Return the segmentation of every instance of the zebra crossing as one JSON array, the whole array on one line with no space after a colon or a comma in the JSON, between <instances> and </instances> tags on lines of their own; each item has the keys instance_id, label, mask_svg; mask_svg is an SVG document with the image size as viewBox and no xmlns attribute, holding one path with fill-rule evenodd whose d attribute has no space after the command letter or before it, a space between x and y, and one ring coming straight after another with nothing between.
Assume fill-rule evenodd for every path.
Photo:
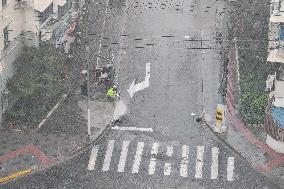
<instances>
[{"instance_id":1,"label":"zebra crossing","mask_svg":"<svg viewBox=\"0 0 284 189\"><path fill-rule=\"evenodd\" d=\"M135 144L134 160L129 161L129 147L132 142L126 140L122 142L122 147L118 146L120 152L116 171L122 173L129 170L125 170L126 164L131 162L131 174L138 174L142 160L143 153L145 153L145 149L146 145L144 142L138 142ZM166 145L166 157L171 158L174 156L177 156L175 148L180 148L181 152L178 164L179 164L179 176L184 177L188 177L190 168L189 163L189 158L190 148L186 145L178 146ZM196 146L196 154L194 176L197 179L202 179L204 174L205 146ZM155 142L149 146L151 146L150 157L146 159L144 157L143 161L147 161L148 167L148 175L154 175L156 170L157 164L157 157L159 150L161 146L158 142ZM110 170L116 142L115 140L109 140L107 144L106 150L103 159L101 171L105 172ZM213 181L214 180L218 179L219 173L219 147L212 147L211 150L210 165L211 163L210 172L211 172L210 177ZM93 171L96 167L98 154L100 150L99 146L93 146L89 160L88 166L88 170ZM228 157L227 160L226 179L230 182L234 180L234 157ZM162 168L164 176L168 176L172 174L172 162L167 161L163 164L163 168Z\"/></svg>"}]
</instances>

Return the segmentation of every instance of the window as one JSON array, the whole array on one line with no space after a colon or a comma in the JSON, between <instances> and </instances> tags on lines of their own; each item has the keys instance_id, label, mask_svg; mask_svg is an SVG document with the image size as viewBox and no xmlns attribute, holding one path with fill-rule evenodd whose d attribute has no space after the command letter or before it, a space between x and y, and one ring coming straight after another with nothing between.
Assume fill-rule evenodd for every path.
<instances>
[{"instance_id":1,"label":"window","mask_svg":"<svg viewBox=\"0 0 284 189\"><path fill-rule=\"evenodd\" d=\"M66 15L66 12L72 8L72 0L66 0L66 3L62 6L58 6L58 16L59 18L63 16L65 13Z\"/></svg>"},{"instance_id":2,"label":"window","mask_svg":"<svg viewBox=\"0 0 284 189\"><path fill-rule=\"evenodd\" d=\"M40 22L41 24L45 22L53 13L53 3L51 4L42 12L41 11L39 15L40 19Z\"/></svg>"},{"instance_id":3,"label":"window","mask_svg":"<svg viewBox=\"0 0 284 189\"><path fill-rule=\"evenodd\" d=\"M3 7L7 4L7 0L2 0L2 7Z\"/></svg>"},{"instance_id":4,"label":"window","mask_svg":"<svg viewBox=\"0 0 284 189\"><path fill-rule=\"evenodd\" d=\"M280 25L279 39L282 40L284 40L284 25Z\"/></svg>"},{"instance_id":5,"label":"window","mask_svg":"<svg viewBox=\"0 0 284 189\"><path fill-rule=\"evenodd\" d=\"M8 26L7 26L3 29L4 43L4 47L5 49L8 45L9 46L10 43L9 38L9 33Z\"/></svg>"}]
</instances>

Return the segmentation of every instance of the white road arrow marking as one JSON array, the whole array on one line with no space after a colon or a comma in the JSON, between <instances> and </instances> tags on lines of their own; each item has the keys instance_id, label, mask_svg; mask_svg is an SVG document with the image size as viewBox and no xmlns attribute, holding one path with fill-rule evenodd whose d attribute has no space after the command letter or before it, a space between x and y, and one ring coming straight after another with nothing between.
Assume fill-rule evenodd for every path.
<instances>
[{"instance_id":1,"label":"white road arrow marking","mask_svg":"<svg viewBox=\"0 0 284 189\"><path fill-rule=\"evenodd\" d=\"M150 63L147 63L146 66L146 73L145 80L143 82L136 84L135 83L136 80L133 81L128 89L127 89L129 93L131 98L132 98L135 93L141 90L143 90L147 88L148 86L149 88L150 72Z\"/></svg>"}]
</instances>

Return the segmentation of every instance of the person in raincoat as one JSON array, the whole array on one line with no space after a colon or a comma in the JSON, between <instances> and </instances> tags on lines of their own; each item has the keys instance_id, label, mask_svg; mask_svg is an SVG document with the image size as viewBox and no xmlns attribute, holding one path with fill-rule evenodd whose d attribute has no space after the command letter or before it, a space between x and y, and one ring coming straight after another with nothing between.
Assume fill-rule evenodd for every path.
<instances>
[{"instance_id":1,"label":"person in raincoat","mask_svg":"<svg viewBox=\"0 0 284 189\"><path fill-rule=\"evenodd\" d=\"M112 87L111 87L107 90L107 94L108 100L113 101L115 99L116 95L116 87L114 86Z\"/></svg>"}]
</instances>

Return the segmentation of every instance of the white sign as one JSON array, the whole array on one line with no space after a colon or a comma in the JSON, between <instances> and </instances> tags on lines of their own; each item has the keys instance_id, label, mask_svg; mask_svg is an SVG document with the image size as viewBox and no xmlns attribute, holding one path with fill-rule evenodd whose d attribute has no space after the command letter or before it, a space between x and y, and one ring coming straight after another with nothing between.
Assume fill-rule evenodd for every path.
<instances>
[{"instance_id":1,"label":"white sign","mask_svg":"<svg viewBox=\"0 0 284 189\"><path fill-rule=\"evenodd\" d=\"M149 88L150 72L150 63L147 63L146 66L146 73L145 80L143 82L136 84L135 83L136 79L132 82L128 90L129 93L131 98L132 98L135 93L139 91L147 88L148 86Z\"/></svg>"}]
</instances>

